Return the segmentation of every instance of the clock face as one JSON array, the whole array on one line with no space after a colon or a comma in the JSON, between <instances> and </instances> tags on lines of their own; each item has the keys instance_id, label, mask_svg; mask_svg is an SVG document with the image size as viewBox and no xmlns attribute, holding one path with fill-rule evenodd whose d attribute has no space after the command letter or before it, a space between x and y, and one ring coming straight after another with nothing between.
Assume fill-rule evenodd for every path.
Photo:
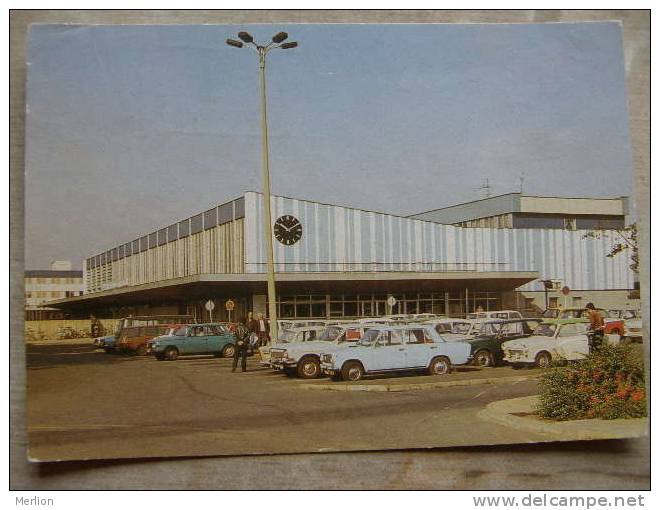
<instances>
[{"instance_id":1,"label":"clock face","mask_svg":"<svg viewBox=\"0 0 660 510\"><path fill-rule=\"evenodd\" d=\"M277 219L274 224L274 236L279 242L285 245L293 245L301 239L303 230L300 221L292 215L284 215Z\"/></svg>"}]
</instances>

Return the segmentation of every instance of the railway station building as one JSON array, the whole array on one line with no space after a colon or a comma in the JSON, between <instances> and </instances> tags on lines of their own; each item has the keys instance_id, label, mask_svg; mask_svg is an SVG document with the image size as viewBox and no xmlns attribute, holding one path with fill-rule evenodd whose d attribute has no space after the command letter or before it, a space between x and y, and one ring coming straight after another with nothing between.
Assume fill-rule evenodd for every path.
<instances>
[{"instance_id":1,"label":"railway station building","mask_svg":"<svg viewBox=\"0 0 660 510\"><path fill-rule=\"evenodd\" d=\"M438 210L407 217L274 195L271 206L275 234L273 238L279 318L328 318L373 316L389 313L432 313L460 315L476 310L518 309L534 315L544 308L544 280L553 280L571 289L568 303L563 295L563 306L572 306L592 299L601 307L631 306L629 293L635 285L628 256L607 257L616 236L585 237L586 228L619 228L625 220L625 198L588 204L579 198L557 203L543 201L543 212L526 211L534 201L519 196L475 206L464 204L449 215ZM215 301L214 320L228 319L224 304L229 298L235 303L234 318L250 311L266 313L266 252L263 241L263 194L251 192L191 217L164 226L83 260L84 294L49 303L75 318L186 313L206 318L205 301ZM553 207L571 215L572 221L557 220ZM386 302L393 295L397 304L390 310Z\"/></svg>"}]
</instances>

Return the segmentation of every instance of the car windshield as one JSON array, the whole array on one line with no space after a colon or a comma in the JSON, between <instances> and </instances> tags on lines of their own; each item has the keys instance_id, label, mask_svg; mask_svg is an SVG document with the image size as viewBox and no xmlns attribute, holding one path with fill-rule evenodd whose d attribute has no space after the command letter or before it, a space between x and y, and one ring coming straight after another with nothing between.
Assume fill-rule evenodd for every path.
<instances>
[{"instance_id":1,"label":"car windshield","mask_svg":"<svg viewBox=\"0 0 660 510\"><path fill-rule=\"evenodd\" d=\"M452 327L451 323L437 323L435 327L436 331L441 334L443 333L447 333L452 332Z\"/></svg>"},{"instance_id":2,"label":"car windshield","mask_svg":"<svg viewBox=\"0 0 660 510\"><path fill-rule=\"evenodd\" d=\"M454 325L451 330L452 333L457 334L468 334L469 331L471 327L471 323L457 323L459 324L454 324Z\"/></svg>"},{"instance_id":3,"label":"car windshield","mask_svg":"<svg viewBox=\"0 0 660 510\"><path fill-rule=\"evenodd\" d=\"M187 334L187 327L185 326L183 326L175 330L173 334L175 336L186 336Z\"/></svg>"},{"instance_id":4,"label":"car windshield","mask_svg":"<svg viewBox=\"0 0 660 510\"><path fill-rule=\"evenodd\" d=\"M318 340L323 341L329 341L331 342L336 340L338 336L342 333L343 328L334 326L336 327L330 327L326 328L318 339Z\"/></svg>"},{"instance_id":5,"label":"car windshield","mask_svg":"<svg viewBox=\"0 0 660 510\"><path fill-rule=\"evenodd\" d=\"M296 332L290 331L285 331L282 335L279 340L279 342L285 343L294 342L294 341L296 337Z\"/></svg>"},{"instance_id":6,"label":"car windshield","mask_svg":"<svg viewBox=\"0 0 660 510\"><path fill-rule=\"evenodd\" d=\"M357 343L357 344L361 345L368 346L372 345L377 339L380 333L380 330L367 330L364 334Z\"/></svg>"},{"instance_id":7,"label":"car windshield","mask_svg":"<svg viewBox=\"0 0 660 510\"><path fill-rule=\"evenodd\" d=\"M622 311L622 318L625 319L629 319L637 318L641 317L639 311L633 310L624 310L626 311Z\"/></svg>"},{"instance_id":8,"label":"car windshield","mask_svg":"<svg viewBox=\"0 0 660 510\"><path fill-rule=\"evenodd\" d=\"M534 330L533 334L536 336L542 336L553 337L556 330L556 325L552 324L540 323Z\"/></svg>"},{"instance_id":9,"label":"car windshield","mask_svg":"<svg viewBox=\"0 0 660 510\"><path fill-rule=\"evenodd\" d=\"M479 335L496 335L501 327L501 323L490 323L486 322L482 323L479 329Z\"/></svg>"}]
</instances>

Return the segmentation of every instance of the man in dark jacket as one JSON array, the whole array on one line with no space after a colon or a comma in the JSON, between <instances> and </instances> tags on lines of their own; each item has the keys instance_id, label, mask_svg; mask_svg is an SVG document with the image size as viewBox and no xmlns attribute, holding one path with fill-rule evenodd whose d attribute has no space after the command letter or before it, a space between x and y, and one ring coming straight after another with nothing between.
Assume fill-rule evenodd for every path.
<instances>
[{"instance_id":1,"label":"man in dark jacket","mask_svg":"<svg viewBox=\"0 0 660 510\"><path fill-rule=\"evenodd\" d=\"M238 320L234 331L234 335L236 339L235 344L235 350L232 368L232 372L235 372L240 357L241 359L242 372L246 372L247 357L249 345L250 330L245 325L242 320Z\"/></svg>"}]
</instances>

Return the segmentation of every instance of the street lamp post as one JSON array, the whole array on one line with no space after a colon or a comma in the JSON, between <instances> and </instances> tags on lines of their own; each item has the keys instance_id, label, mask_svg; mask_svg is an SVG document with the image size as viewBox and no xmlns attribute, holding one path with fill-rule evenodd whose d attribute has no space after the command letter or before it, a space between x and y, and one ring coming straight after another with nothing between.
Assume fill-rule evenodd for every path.
<instances>
[{"instance_id":1,"label":"street lamp post","mask_svg":"<svg viewBox=\"0 0 660 510\"><path fill-rule=\"evenodd\" d=\"M262 152L263 177L264 211L263 225L264 229L264 241L266 245L267 261L267 285L271 338L276 341L278 337L277 311L276 300L275 275L273 248L271 205L268 134L266 88L266 79L265 70L267 53L273 49L289 49L297 47L297 42L284 43L288 36L286 32L280 32L272 37L272 41L265 45L255 43L253 38L248 32L239 32L238 37L242 40L227 39L226 43L232 47L241 48L246 44L258 53L260 74L261 102Z\"/></svg>"}]
</instances>

